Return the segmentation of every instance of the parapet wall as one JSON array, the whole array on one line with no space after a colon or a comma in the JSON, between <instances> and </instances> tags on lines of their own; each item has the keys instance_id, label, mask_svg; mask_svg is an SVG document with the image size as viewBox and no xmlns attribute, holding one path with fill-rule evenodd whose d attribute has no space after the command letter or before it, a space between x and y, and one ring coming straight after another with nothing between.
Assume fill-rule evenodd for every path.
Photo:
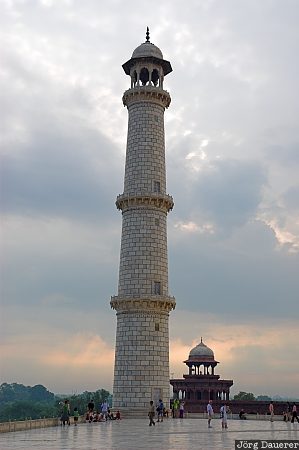
<instances>
[{"instance_id":1,"label":"parapet wall","mask_svg":"<svg viewBox=\"0 0 299 450\"><path fill-rule=\"evenodd\" d=\"M42 419L31 420L17 421L13 421L0 423L0 433L10 432L15 431L29 430L33 429L50 427L57 426L60 422L61 421L57 418L46 418Z\"/></svg>"},{"instance_id":2,"label":"parapet wall","mask_svg":"<svg viewBox=\"0 0 299 450\"><path fill-rule=\"evenodd\" d=\"M40 418L42 419L17 421L4 422L0 423L0 433L12 432L17 431L21 431L35 429L51 427L56 427L61 423L59 418ZM85 421L83 416L79 418L79 422ZM70 417L71 424L73 424L73 417Z\"/></svg>"}]
</instances>

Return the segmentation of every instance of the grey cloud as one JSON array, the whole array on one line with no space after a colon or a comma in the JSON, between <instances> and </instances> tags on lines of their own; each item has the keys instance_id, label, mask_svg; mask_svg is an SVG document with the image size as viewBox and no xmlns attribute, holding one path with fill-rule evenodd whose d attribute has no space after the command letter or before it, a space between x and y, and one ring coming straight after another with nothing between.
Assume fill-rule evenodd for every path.
<instances>
[{"instance_id":1,"label":"grey cloud","mask_svg":"<svg viewBox=\"0 0 299 450\"><path fill-rule=\"evenodd\" d=\"M53 309L61 311L62 317L73 309L77 311L87 310L92 311L99 306L105 310L109 309L110 296L116 294L117 284L117 267L119 251L119 235L109 237L100 230L91 234L87 241L85 236L81 236L79 228L71 237L61 235L52 221L49 226L51 234L46 234L41 222L36 239L29 236L27 230L23 231L21 237L16 231L4 234L8 242L1 250L5 260L1 269L2 284L1 293L3 305L18 305L22 308L32 306L43 311ZM52 303L56 297L56 304Z\"/></svg>"},{"instance_id":2,"label":"grey cloud","mask_svg":"<svg viewBox=\"0 0 299 450\"><path fill-rule=\"evenodd\" d=\"M249 218L254 216L258 206L262 198L262 188L266 180L265 172L259 164L252 162L247 163L238 161L228 160L214 162L214 167L210 172L204 172L198 179L196 190L196 196L192 200L198 202L198 208L214 219L218 223L233 226L239 226L245 223Z\"/></svg>"},{"instance_id":3,"label":"grey cloud","mask_svg":"<svg viewBox=\"0 0 299 450\"><path fill-rule=\"evenodd\" d=\"M104 309L102 304L98 302L93 302L91 298L87 298L90 309L85 302L81 308L74 302L68 306L60 303L51 305L50 303L37 305L28 304L20 316L20 305L16 304L6 305L2 307L1 328L0 334L2 343L18 337L21 338L26 335L29 339L33 335L34 340L41 336L48 342L47 336L63 333L70 335L83 331L96 335L101 330L102 336L106 338L108 342L113 342L115 335L115 330L114 326L116 319L114 311L108 307ZM109 307L109 296L105 300ZM89 313L92 308L93 314Z\"/></svg>"},{"instance_id":4,"label":"grey cloud","mask_svg":"<svg viewBox=\"0 0 299 450\"><path fill-rule=\"evenodd\" d=\"M291 256L286 253L277 252L272 232L260 222L253 222L238 231L239 237L219 241L194 233L176 240L171 232L169 239L170 280L171 292L177 299L177 309L188 309L220 314L234 322L240 317L281 317L290 318L299 313L297 292L298 278L294 267L299 265L299 255L295 254ZM243 241L241 247L238 241Z\"/></svg>"},{"instance_id":5,"label":"grey cloud","mask_svg":"<svg viewBox=\"0 0 299 450\"><path fill-rule=\"evenodd\" d=\"M204 168L195 174L194 172L189 175L187 169L183 167L170 168L170 184L173 188L173 192L176 204L175 212L177 216L186 220L210 220L214 222L220 230L229 232L235 227L241 226L252 218L254 218L262 197L262 190L267 180L266 170L260 163L252 161L242 161L227 159L225 160L214 160L208 165L202 167ZM179 189L175 188L175 179L184 179L185 183L180 185Z\"/></svg>"},{"instance_id":6,"label":"grey cloud","mask_svg":"<svg viewBox=\"0 0 299 450\"><path fill-rule=\"evenodd\" d=\"M3 156L1 165L2 175L3 196L2 211L9 214L44 215L71 217L83 220L109 220L114 210L113 199L121 185L121 169L116 162L118 154L117 149L97 131L84 128L80 122L66 123L64 127L58 126L53 120L49 120L44 126L32 130L32 140L29 144L20 145L17 153L9 152Z\"/></svg>"},{"instance_id":7,"label":"grey cloud","mask_svg":"<svg viewBox=\"0 0 299 450\"><path fill-rule=\"evenodd\" d=\"M270 146L265 149L265 153L268 160L276 162L283 165L283 168L287 168L290 166L299 165L299 142L294 142L292 143L285 143L282 145L274 145Z\"/></svg>"}]
</instances>

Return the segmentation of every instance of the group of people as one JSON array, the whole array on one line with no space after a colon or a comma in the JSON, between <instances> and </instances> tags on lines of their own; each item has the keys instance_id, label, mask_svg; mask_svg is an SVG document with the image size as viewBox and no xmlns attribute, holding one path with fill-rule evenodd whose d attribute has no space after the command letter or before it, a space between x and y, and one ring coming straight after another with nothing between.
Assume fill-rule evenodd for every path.
<instances>
[{"instance_id":1,"label":"group of people","mask_svg":"<svg viewBox=\"0 0 299 450\"><path fill-rule=\"evenodd\" d=\"M293 424L296 419L299 424L298 412L297 411L297 407L295 403L294 402L292 407L288 401L287 407L287 411L284 411L283 414L283 419L285 422L289 422L289 421Z\"/></svg>"},{"instance_id":2,"label":"group of people","mask_svg":"<svg viewBox=\"0 0 299 450\"><path fill-rule=\"evenodd\" d=\"M109 420L120 420L121 418L119 409L114 414L110 409L107 401L104 401L96 411L93 399L87 405L86 421L90 423L95 422L103 422ZM149 421L149 426L155 425L155 420L154 419L157 413L157 422L163 422L163 418L168 415L168 411L165 407L161 398L156 405L156 407L151 399L148 413ZM283 419L285 422L289 421L293 424L296 419L299 424L297 409L295 402L292 407L288 402L287 410L283 414ZM69 400L66 399L62 404L61 422L61 426L70 425L70 405ZM179 417L184 418L184 402L177 399L174 399L172 406L172 418L178 417L177 413L179 410ZM227 429L228 427L227 423L229 408L227 404L223 404L220 409L220 414L222 429ZM212 428L211 421L214 416L214 412L211 399L207 405L208 428ZM274 419L274 406L272 402L269 405L269 413L271 423ZM73 413L75 426L77 426L79 418L79 412L76 406ZM245 411L242 409L239 414L239 419L246 419Z\"/></svg>"},{"instance_id":3,"label":"group of people","mask_svg":"<svg viewBox=\"0 0 299 450\"><path fill-rule=\"evenodd\" d=\"M292 422L293 424L296 419L299 424L299 420L298 416L296 403L293 403L293 407L288 401L287 406L287 410L283 412L283 421L287 422L290 421ZM269 409L270 421L273 422L274 420L274 406L272 400L269 405Z\"/></svg>"},{"instance_id":4,"label":"group of people","mask_svg":"<svg viewBox=\"0 0 299 450\"><path fill-rule=\"evenodd\" d=\"M228 415L229 411L230 413L229 407L225 404L223 404L220 409L220 413L221 423L222 429L227 429L228 427L227 423ZM212 400L209 400L208 404L207 405L208 425L208 428L212 428L211 423L211 421L214 415L214 412L212 404Z\"/></svg>"},{"instance_id":5,"label":"group of people","mask_svg":"<svg viewBox=\"0 0 299 450\"><path fill-rule=\"evenodd\" d=\"M68 399L66 399L63 404L62 407L62 413L60 418L61 424L61 426L70 425L70 404Z\"/></svg>"},{"instance_id":6,"label":"group of people","mask_svg":"<svg viewBox=\"0 0 299 450\"><path fill-rule=\"evenodd\" d=\"M148 413L149 421L149 426L155 425L155 422L154 419L157 411L157 422L163 422L163 418L165 414L165 408L162 399L159 399L155 409L155 407L154 403L151 399Z\"/></svg>"},{"instance_id":7,"label":"group of people","mask_svg":"<svg viewBox=\"0 0 299 450\"><path fill-rule=\"evenodd\" d=\"M155 425L154 419L157 412L157 422L163 422L163 418L165 409L163 402L160 398L155 408L154 402L151 399L148 412L149 422L149 426ZM175 399L172 405L173 417L174 418L178 416L173 412L180 411L179 417L182 418L184 417L184 403L182 400L180 403L178 399ZM227 429L227 416L230 411L228 406L225 403L220 409L220 414L222 426L223 429ZM211 422L214 415L212 404L212 400L210 400L207 406L208 423L208 427L212 429Z\"/></svg>"},{"instance_id":8,"label":"group of people","mask_svg":"<svg viewBox=\"0 0 299 450\"><path fill-rule=\"evenodd\" d=\"M283 419L285 422L290 420L292 424L296 419L299 424L299 421L296 404L294 403L292 407L288 401L287 411L283 413ZM227 428L227 414L230 412L228 407L225 403L220 409L220 416L222 420L222 428ZM212 404L212 400L210 400L207 406L208 422L208 427L211 428L211 420L214 414ZM273 402L270 402L268 412L270 416L270 421L273 422L274 420L274 407ZM244 409L241 409L238 417L242 420L246 419L246 415Z\"/></svg>"},{"instance_id":9,"label":"group of people","mask_svg":"<svg viewBox=\"0 0 299 450\"><path fill-rule=\"evenodd\" d=\"M86 422L92 423L93 422L104 422L108 420L120 420L120 413L118 410L115 414L108 409L107 415L105 415L101 412L97 411L92 411L94 412L87 411L86 416L85 418Z\"/></svg>"},{"instance_id":10,"label":"group of people","mask_svg":"<svg viewBox=\"0 0 299 450\"><path fill-rule=\"evenodd\" d=\"M107 401L104 401L100 406L98 410L95 410L95 405L93 400L90 400L87 406L87 410L85 420L90 423L95 422L101 422L109 420L120 420L121 418L120 412L118 409L115 414L110 410L109 406ZM70 404L67 398L62 404L62 410L60 418L61 426L65 426L66 425L70 426L70 419L71 413L70 408ZM74 424L76 427L78 422L80 414L77 407L75 407L73 413L74 420Z\"/></svg>"},{"instance_id":11,"label":"group of people","mask_svg":"<svg viewBox=\"0 0 299 450\"><path fill-rule=\"evenodd\" d=\"M179 399L174 399L172 403L172 417L175 418L179 417L180 418L184 418L184 405L185 405L184 401L179 401Z\"/></svg>"},{"instance_id":12,"label":"group of people","mask_svg":"<svg viewBox=\"0 0 299 450\"><path fill-rule=\"evenodd\" d=\"M157 413L157 422L163 422L163 417L169 417L169 412L167 408L165 408L165 406L161 398L159 400L156 406L155 406L153 401L151 400L150 402L148 414L149 420L150 418L149 426L155 425L155 423L154 419ZM185 405L184 401L179 401L178 399L174 399L172 403L171 409L173 418L184 418L184 405Z\"/></svg>"},{"instance_id":13,"label":"group of people","mask_svg":"<svg viewBox=\"0 0 299 450\"><path fill-rule=\"evenodd\" d=\"M60 419L61 423L61 426L65 426L67 424L69 427L70 425L70 419L71 413L70 408L70 404L68 399L65 399L62 405L62 411ZM75 407L73 413L74 419L74 423L76 427L79 419L79 412L77 407Z\"/></svg>"},{"instance_id":14,"label":"group of people","mask_svg":"<svg viewBox=\"0 0 299 450\"><path fill-rule=\"evenodd\" d=\"M91 399L89 403L88 404L88 410L86 414L86 421L90 423L95 422L103 422L109 420L119 420L121 419L119 410L118 409L114 416L114 414L110 409L107 401L105 401L101 404L97 410L95 410L95 405L93 400Z\"/></svg>"}]
</instances>

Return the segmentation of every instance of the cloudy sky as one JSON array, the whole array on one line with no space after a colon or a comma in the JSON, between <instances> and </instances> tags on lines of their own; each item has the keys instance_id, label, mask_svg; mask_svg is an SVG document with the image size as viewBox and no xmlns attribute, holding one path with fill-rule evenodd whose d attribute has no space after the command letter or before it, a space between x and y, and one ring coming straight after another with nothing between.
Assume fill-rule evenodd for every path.
<instances>
[{"instance_id":1,"label":"cloudy sky","mask_svg":"<svg viewBox=\"0 0 299 450\"><path fill-rule=\"evenodd\" d=\"M298 349L299 283L299 102L298 85L299 1L292 0L189 0L188 4L178 0L160 2L107 0L2 0L0 4L1 226L1 381L44 385L53 392L79 392L112 387L116 317L109 304L111 295L116 295L121 231L121 216L114 204L116 196L122 192L128 111L122 105L122 94L131 85L121 66L145 39L146 25L150 27L151 41L159 47L174 69L165 79L165 87L171 94L172 102L165 114L168 191L174 198L175 206L168 219L169 277L170 294L176 296L177 308L170 316L170 371L177 378L188 369L182 362L202 337L220 362L218 373L224 378L234 379L233 393L243 390L258 394L298 396L299 353Z\"/></svg>"}]
</instances>

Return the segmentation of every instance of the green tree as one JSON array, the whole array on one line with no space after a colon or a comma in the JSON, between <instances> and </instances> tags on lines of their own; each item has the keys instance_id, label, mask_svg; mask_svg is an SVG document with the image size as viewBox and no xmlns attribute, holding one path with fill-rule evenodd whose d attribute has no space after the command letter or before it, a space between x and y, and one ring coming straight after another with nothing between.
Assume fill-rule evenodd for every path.
<instances>
[{"instance_id":1,"label":"green tree","mask_svg":"<svg viewBox=\"0 0 299 450\"><path fill-rule=\"evenodd\" d=\"M249 393L242 391L239 392L239 393L234 396L234 400L252 401L256 400L255 399L255 397L253 393Z\"/></svg>"},{"instance_id":2,"label":"green tree","mask_svg":"<svg viewBox=\"0 0 299 450\"><path fill-rule=\"evenodd\" d=\"M28 418L36 419L42 417L59 417L61 413L63 403L65 399L61 396L56 396L41 385L37 385L32 387L16 383L3 383L0 387L0 421L17 420L24 420ZM98 409L103 401L111 398L110 393L104 389L100 389L95 392L86 391L81 394L72 395L68 397L72 413L76 406L81 414L85 414L89 402L92 398L95 404L95 408Z\"/></svg>"},{"instance_id":3,"label":"green tree","mask_svg":"<svg viewBox=\"0 0 299 450\"><path fill-rule=\"evenodd\" d=\"M94 392L86 391L81 394L73 395L69 397L71 411L73 411L74 407L77 407L80 414L85 414L87 410L87 406L91 399L93 400L95 405L95 409L98 410L100 409L100 405L106 400L111 397L110 393L104 389L101 389ZM61 398L60 401L61 403Z\"/></svg>"},{"instance_id":4,"label":"green tree","mask_svg":"<svg viewBox=\"0 0 299 450\"><path fill-rule=\"evenodd\" d=\"M108 401L109 396L110 398L110 393L104 389L99 389L101 390L97 390L94 394L94 399L96 407L99 408L99 407L104 401Z\"/></svg>"},{"instance_id":5,"label":"green tree","mask_svg":"<svg viewBox=\"0 0 299 450\"><path fill-rule=\"evenodd\" d=\"M265 395L260 395L256 397L256 400L259 401L268 401L270 402L272 400L269 396Z\"/></svg>"},{"instance_id":6,"label":"green tree","mask_svg":"<svg viewBox=\"0 0 299 450\"><path fill-rule=\"evenodd\" d=\"M43 385L36 385L32 387L21 384L15 383L7 384L9 383L3 383L0 387L0 404L11 402L19 400L30 400L38 402L53 402L55 397L53 393L49 392Z\"/></svg>"},{"instance_id":7,"label":"green tree","mask_svg":"<svg viewBox=\"0 0 299 450\"><path fill-rule=\"evenodd\" d=\"M37 419L43 417L57 417L57 410L53 404L49 404L45 402L41 402L25 401L19 400L21 401L16 401L7 403L0 407L0 421L18 420L33 419Z\"/></svg>"},{"instance_id":8,"label":"green tree","mask_svg":"<svg viewBox=\"0 0 299 450\"><path fill-rule=\"evenodd\" d=\"M32 401L43 402L53 402L55 397L53 393L49 392L43 385L36 385L31 388L30 387L29 395L30 393L30 398Z\"/></svg>"},{"instance_id":9,"label":"green tree","mask_svg":"<svg viewBox=\"0 0 299 450\"><path fill-rule=\"evenodd\" d=\"M17 400L21 399L25 400L29 399L29 394L30 388L27 387L21 384L15 383L7 384L9 383L3 383L0 387L0 404Z\"/></svg>"}]
</instances>

